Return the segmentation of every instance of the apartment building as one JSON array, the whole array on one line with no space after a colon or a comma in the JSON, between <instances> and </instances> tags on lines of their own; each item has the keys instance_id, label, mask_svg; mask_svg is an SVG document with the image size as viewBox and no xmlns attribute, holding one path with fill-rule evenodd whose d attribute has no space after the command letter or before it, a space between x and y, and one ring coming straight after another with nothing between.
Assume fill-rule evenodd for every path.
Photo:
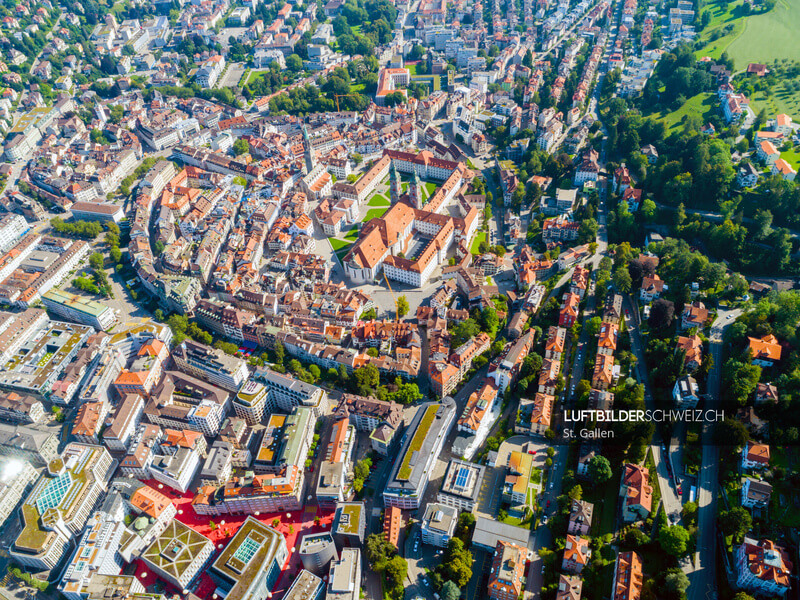
<instances>
[{"instance_id":1,"label":"apartment building","mask_svg":"<svg viewBox=\"0 0 800 600\"><path fill-rule=\"evenodd\" d=\"M246 361L228 355L220 350L187 339L173 349L172 356L178 369L203 380L208 381L227 390L236 392L249 375Z\"/></svg>"},{"instance_id":2,"label":"apartment building","mask_svg":"<svg viewBox=\"0 0 800 600\"><path fill-rule=\"evenodd\" d=\"M427 486L433 464L441 451L442 447L456 416L455 400L446 396L441 403L426 403L420 406L411 424L404 434L397 460L393 464L383 495L386 505L406 509L418 509Z\"/></svg>"}]
</instances>

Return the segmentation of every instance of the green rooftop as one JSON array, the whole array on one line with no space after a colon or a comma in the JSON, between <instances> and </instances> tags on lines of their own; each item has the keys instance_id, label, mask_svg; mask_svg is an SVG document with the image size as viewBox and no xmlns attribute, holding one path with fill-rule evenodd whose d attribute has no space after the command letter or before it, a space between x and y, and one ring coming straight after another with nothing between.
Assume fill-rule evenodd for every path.
<instances>
[{"instance_id":1,"label":"green rooftop","mask_svg":"<svg viewBox=\"0 0 800 600\"><path fill-rule=\"evenodd\" d=\"M422 417L407 450L402 463L398 471L396 479L401 480L408 480L412 473L412 468L410 464L413 454L421 449L430 427L434 421L439 405L434 404L427 407L425 413Z\"/></svg>"},{"instance_id":2,"label":"green rooftop","mask_svg":"<svg viewBox=\"0 0 800 600\"><path fill-rule=\"evenodd\" d=\"M358 534L359 530L360 517L363 509L363 505L359 503L341 505L341 516L338 522L338 531L345 534L355 535ZM346 515L347 519L342 518Z\"/></svg>"},{"instance_id":3,"label":"green rooftop","mask_svg":"<svg viewBox=\"0 0 800 600\"><path fill-rule=\"evenodd\" d=\"M101 303L82 296L57 289L52 289L42 296L43 300L58 304L85 314L98 319L105 311L109 310L109 307Z\"/></svg>"}]
</instances>

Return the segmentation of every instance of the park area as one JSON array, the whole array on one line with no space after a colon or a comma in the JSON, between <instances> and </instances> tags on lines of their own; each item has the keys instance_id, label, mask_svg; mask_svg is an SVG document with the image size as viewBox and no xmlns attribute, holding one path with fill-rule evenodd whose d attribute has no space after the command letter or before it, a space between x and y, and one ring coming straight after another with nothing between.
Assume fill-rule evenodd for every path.
<instances>
[{"instance_id":1,"label":"park area","mask_svg":"<svg viewBox=\"0 0 800 600\"><path fill-rule=\"evenodd\" d=\"M652 116L664 122L668 129L668 134L682 129L685 118L689 115L698 115L702 121L701 126L708 122L708 118L714 113L719 111L719 102L715 95L711 93L701 93L690 98L678 109L674 111L666 113L654 113Z\"/></svg>"}]
</instances>

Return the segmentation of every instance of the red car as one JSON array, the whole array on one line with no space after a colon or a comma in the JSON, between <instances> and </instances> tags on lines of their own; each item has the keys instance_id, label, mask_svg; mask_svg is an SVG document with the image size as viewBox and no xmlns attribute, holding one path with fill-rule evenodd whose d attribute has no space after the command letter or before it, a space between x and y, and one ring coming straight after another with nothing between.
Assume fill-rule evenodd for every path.
<instances>
[{"instance_id":1,"label":"red car","mask_svg":"<svg viewBox=\"0 0 800 600\"><path fill-rule=\"evenodd\" d=\"M547 507L549 507L551 503L551 500L548 500L546 506Z\"/></svg>"}]
</instances>

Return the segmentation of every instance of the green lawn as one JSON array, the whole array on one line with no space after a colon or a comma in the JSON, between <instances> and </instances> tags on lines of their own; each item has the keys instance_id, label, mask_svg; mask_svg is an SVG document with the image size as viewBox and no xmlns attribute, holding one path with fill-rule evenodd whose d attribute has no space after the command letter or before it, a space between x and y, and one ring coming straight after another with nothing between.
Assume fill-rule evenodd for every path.
<instances>
[{"instance_id":1,"label":"green lawn","mask_svg":"<svg viewBox=\"0 0 800 600\"><path fill-rule=\"evenodd\" d=\"M366 223L368 221L374 218L382 217L385 212L389 209L387 208L374 208L369 210L368 210L366 215L362 222Z\"/></svg>"},{"instance_id":2,"label":"green lawn","mask_svg":"<svg viewBox=\"0 0 800 600\"><path fill-rule=\"evenodd\" d=\"M793 167L797 170L800 165L800 152L797 147L794 147L790 150L781 152L781 157L789 163Z\"/></svg>"},{"instance_id":3,"label":"green lawn","mask_svg":"<svg viewBox=\"0 0 800 600\"><path fill-rule=\"evenodd\" d=\"M735 63L736 69L745 69L749 62L771 63L775 59L787 58L796 59L800 52L800 38L797 33L800 29L800 3L795 0L780 0L770 12L756 14L747 17L743 33L729 45L727 51Z\"/></svg>"},{"instance_id":4,"label":"green lawn","mask_svg":"<svg viewBox=\"0 0 800 600\"><path fill-rule=\"evenodd\" d=\"M358 228L354 228L350 230L345 234L345 239L354 241L358 238L359 232Z\"/></svg>"},{"instance_id":5,"label":"green lawn","mask_svg":"<svg viewBox=\"0 0 800 600\"><path fill-rule=\"evenodd\" d=\"M800 111L800 94L789 87L797 80L791 80L786 77L784 77L775 84L769 96L762 92L757 92L750 97L753 110L757 113L762 109L765 109L767 114L771 117L781 113L785 113L791 115L797 115Z\"/></svg>"},{"instance_id":6,"label":"green lawn","mask_svg":"<svg viewBox=\"0 0 800 600\"><path fill-rule=\"evenodd\" d=\"M423 194L426 198L432 196L435 192L438 186L435 183L431 182L426 182L423 187L425 192L427 193L427 195Z\"/></svg>"},{"instance_id":7,"label":"green lawn","mask_svg":"<svg viewBox=\"0 0 800 600\"><path fill-rule=\"evenodd\" d=\"M328 238L329 243L334 251L337 252L342 249L348 249L352 242L350 242L336 238Z\"/></svg>"},{"instance_id":8,"label":"green lawn","mask_svg":"<svg viewBox=\"0 0 800 600\"><path fill-rule=\"evenodd\" d=\"M246 84L254 83L256 81L263 78L263 74L267 71L265 70L259 70L261 71L252 70L249 75Z\"/></svg>"},{"instance_id":9,"label":"green lawn","mask_svg":"<svg viewBox=\"0 0 800 600\"><path fill-rule=\"evenodd\" d=\"M369 206L378 207L386 207L390 206L390 201L387 197L379 193L375 193L370 199L368 203Z\"/></svg>"},{"instance_id":10,"label":"green lawn","mask_svg":"<svg viewBox=\"0 0 800 600\"><path fill-rule=\"evenodd\" d=\"M685 116L689 114L701 114L704 124L712 114L717 110L719 105L716 96L711 93L702 93L688 99L679 109L665 114L655 112L653 116L665 122L669 130L680 130Z\"/></svg>"},{"instance_id":11,"label":"green lawn","mask_svg":"<svg viewBox=\"0 0 800 600\"><path fill-rule=\"evenodd\" d=\"M742 9L743 2L732 2L727 5L720 0L714 0L706 6L705 10L709 10L712 16L711 20L706 28L700 34L699 38L705 45L694 53L698 58L708 56L717 60L730 44L741 34L745 27ZM732 29L723 35L725 27L731 25ZM719 35L718 39L712 40L712 38Z\"/></svg>"},{"instance_id":12,"label":"green lawn","mask_svg":"<svg viewBox=\"0 0 800 600\"><path fill-rule=\"evenodd\" d=\"M401 185L401 193L403 194L407 192L409 184L408 182L402 182Z\"/></svg>"},{"instance_id":13,"label":"green lawn","mask_svg":"<svg viewBox=\"0 0 800 600\"><path fill-rule=\"evenodd\" d=\"M418 75L417 64L410 64L412 65L407 65L407 67L409 71L411 77Z\"/></svg>"},{"instance_id":14,"label":"green lawn","mask_svg":"<svg viewBox=\"0 0 800 600\"><path fill-rule=\"evenodd\" d=\"M476 255L480 254L479 250L480 242L485 241L487 236L486 232L477 232L472 244L471 251L472 254Z\"/></svg>"}]
</instances>

